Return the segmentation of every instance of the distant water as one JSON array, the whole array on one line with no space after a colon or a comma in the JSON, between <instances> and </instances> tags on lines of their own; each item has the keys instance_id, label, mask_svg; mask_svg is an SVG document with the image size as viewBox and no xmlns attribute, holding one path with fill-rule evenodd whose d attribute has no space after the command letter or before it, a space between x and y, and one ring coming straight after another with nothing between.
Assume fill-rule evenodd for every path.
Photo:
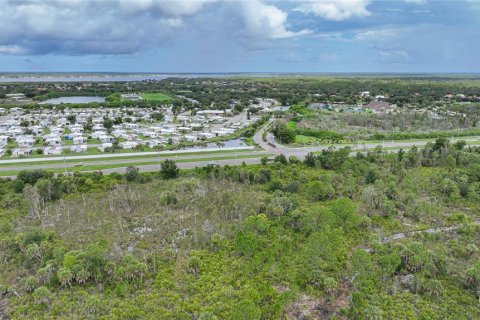
<instances>
[{"instance_id":1,"label":"distant water","mask_svg":"<svg viewBox=\"0 0 480 320\"><path fill-rule=\"evenodd\" d=\"M14 74L0 73L0 83L9 83L16 82L14 83L25 82L133 82L149 80L162 80L170 77L183 78L214 77L222 77L234 75L235 74L180 74L114 74L116 73L108 74L104 73L94 74L81 74L83 73L75 74L76 73L68 74L63 73L41 74Z\"/></svg>"},{"instance_id":2,"label":"distant water","mask_svg":"<svg viewBox=\"0 0 480 320\"><path fill-rule=\"evenodd\" d=\"M161 80L169 77L168 75L152 74L125 74L127 75L119 74L18 74L14 75L8 74L0 75L0 83L37 82L129 82L149 80Z\"/></svg>"},{"instance_id":3,"label":"distant water","mask_svg":"<svg viewBox=\"0 0 480 320\"><path fill-rule=\"evenodd\" d=\"M58 105L63 103L66 104L78 104L96 102L105 102L105 98L103 97L81 96L75 96L73 97L63 97L50 99L39 103L40 104L49 104Z\"/></svg>"}]
</instances>

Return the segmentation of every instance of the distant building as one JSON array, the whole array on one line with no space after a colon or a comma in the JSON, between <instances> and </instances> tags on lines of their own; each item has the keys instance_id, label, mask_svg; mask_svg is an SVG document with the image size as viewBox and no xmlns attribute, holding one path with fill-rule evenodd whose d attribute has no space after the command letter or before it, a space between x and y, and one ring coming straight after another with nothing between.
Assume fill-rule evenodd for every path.
<instances>
[{"instance_id":1,"label":"distant building","mask_svg":"<svg viewBox=\"0 0 480 320\"><path fill-rule=\"evenodd\" d=\"M272 112L281 111L288 111L290 108L290 106L279 106L275 107L272 107L271 110Z\"/></svg>"},{"instance_id":2,"label":"distant building","mask_svg":"<svg viewBox=\"0 0 480 320\"><path fill-rule=\"evenodd\" d=\"M364 106L364 109L373 110L371 111L379 113L382 112L387 112L392 110L395 108L394 106L387 103L388 102L380 101L374 101Z\"/></svg>"},{"instance_id":3,"label":"distant building","mask_svg":"<svg viewBox=\"0 0 480 320\"><path fill-rule=\"evenodd\" d=\"M310 103L308 106L309 109L316 109L329 110L333 110L333 109L329 104L321 103Z\"/></svg>"},{"instance_id":4,"label":"distant building","mask_svg":"<svg viewBox=\"0 0 480 320\"><path fill-rule=\"evenodd\" d=\"M121 94L121 98L127 100L143 100L143 97L139 94L134 93L131 93L127 94Z\"/></svg>"},{"instance_id":5,"label":"distant building","mask_svg":"<svg viewBox=\"0 0 480 320\"><path fill-rule=\"evenodd\" d=\"M25 98L25 94L21 93L15 93L13 94L6 94L6 97L13 100L18 100L23 99Z\"/></svg>"},{"instance_id":6,"label":"distant building","mask_svg":"<svg viewBox=\"0 0 480 320\"><path fill-rule=\"evenodd\" d=\"M364 92L360 92L359 95L361 98L366 98L370 97L370 91L362 91Z\"/></svg>"}]
</instances>

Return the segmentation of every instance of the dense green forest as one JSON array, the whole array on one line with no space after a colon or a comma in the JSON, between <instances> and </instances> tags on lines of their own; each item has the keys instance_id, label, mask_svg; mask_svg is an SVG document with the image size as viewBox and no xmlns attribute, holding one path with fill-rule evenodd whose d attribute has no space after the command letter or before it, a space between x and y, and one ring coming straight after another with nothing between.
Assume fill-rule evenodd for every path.
<instances>
[{"instance_id":1,"label":"dense green forest","mask_svg":"<svg viewBox=\"0 0 480 320\"><path fill-rule=\"evenodd\" d=\"M23 171L13 180L2 180L0 190L0 318L11 319L362 319L479 319L480 265L478 213L480 201L480 149L439 139L424 148L388 153L380 148L352 156L349 148L328 150L307 156L304 161L279 155L274 163L250 166L215 166L179 171L173 161L165 160L159 172L143 173L131 166L125 174L103 175L99 173L54 176L44 171Z\"/></svg>"},{"instance_id":2,"label":"dense green forest","mask_svg":"<svg viewBox=\"0 0 480 320\"><path fill-rule=\"evenodd\" d=\"M157 81L122 82L48 83L13 83L0 85L0 99L4 98L5 94L23 92L28 97L38 101L63 96L107 96L117 93L127 93L132 92L153 93L160 92L172 97L172 103L188 107L216 108L220 109L229 107L236 100L238 108L248 105L250 101L256 98L271 98L276 99L283 104L297 104L303 102L341 102L349 104L363 103L371 99L358 96L360 92L369 91L371 96L382 95L386 96L389 103L396 104L401 107L413 105L421 107L427 107L442 99L447 94L461 94L461 97L454 97L453 101L464 102L474 102L479 101L480 93L480 80L476 78L431 76L427 77L392 76L382 75L369 77L365 76L337 76L333 77L321 76L290 76L284 75L280 77L244 77L230 78L226 77L212 78L169 78ZM144 105L152 103L134 101L124 103ZM122 106L111 102L106 102L107 106ZM193 104L185 98L196 100L199 104Z\"/></svg>"}]
</instances>

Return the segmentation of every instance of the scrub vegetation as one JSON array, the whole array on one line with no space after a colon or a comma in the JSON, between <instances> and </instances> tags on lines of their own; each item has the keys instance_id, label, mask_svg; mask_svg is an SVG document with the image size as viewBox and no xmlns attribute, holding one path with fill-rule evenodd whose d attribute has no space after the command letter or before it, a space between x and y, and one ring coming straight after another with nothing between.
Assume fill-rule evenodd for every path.
<instances>
[{"instance_id":1,"label":"scrub vegetation","mask_svg":"<svg viewBox=\"0 0 480 320\"><path fill-rule=\"evenodd\" d=\"M1 181L0 212L0 316L9 319L288 319L479 319L480 265L478 214L480 201L480 149L439 139L422 148L388 154L380 148L351 157L349 148L326 150L318 154L309 154L304 161L277 155L273 163L251 166L215 166L179 171L173 161L165 160L159 172L141 174L136 167L129 167L125 175L93 173L54 176L41 170L20 172L17 179Z\"/></svg>"}]
</instances>

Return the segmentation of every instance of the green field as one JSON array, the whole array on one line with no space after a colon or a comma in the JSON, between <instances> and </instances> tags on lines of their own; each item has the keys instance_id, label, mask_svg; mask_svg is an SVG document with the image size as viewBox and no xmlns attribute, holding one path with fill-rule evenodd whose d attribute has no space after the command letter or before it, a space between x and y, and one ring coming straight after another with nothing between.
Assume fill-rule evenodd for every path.
<instances>
[{"instance_id":1,"label":"green field","mask_svg":"<svg viewBox=\"0 0 480 320\"><path fill-rule=\"evenodd\" d=\"M293 121L289 121L287 124L287 128L293 130L295 130L297 127L298 122Z\"/></svg>"},{"instance_id":2,"label":"green field","mask_svg":"<svg viewBox=\"0 0 480 320\"><path fill-rule=\"evenodd\" d=\"M170 96L167 95L162 93L147 93L142 95L142 97L147 101L168 102L169 102L173 100Z\"/></svg>"}]
</instances>

